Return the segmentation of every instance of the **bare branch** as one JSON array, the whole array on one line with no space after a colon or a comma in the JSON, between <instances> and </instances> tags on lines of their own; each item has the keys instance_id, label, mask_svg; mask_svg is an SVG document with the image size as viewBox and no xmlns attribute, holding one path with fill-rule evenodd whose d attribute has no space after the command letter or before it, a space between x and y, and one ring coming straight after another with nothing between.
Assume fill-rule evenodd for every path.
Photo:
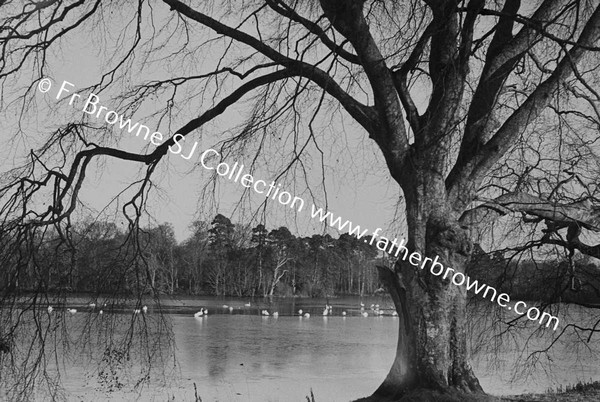
<instances>
[{"instance_id":1,"label":"bare branch","mask_svg":"<svg viewBox=\"0 0 600 402\"><path fill-rule=\"evenodd\" d=\"M576 224L586 229L600 232L600 206L594 206L589 199L569 204L560 204L525 193L521 192L514 192L505 194L476 207L465 212L460 219L461 224L468 226L483 224L494 220L501 216L514 212L523 213L551 221L556 225L566 226Z\"/></svg>"},{"instance_id":2,"label":"bare branch","mask_svg":"<svg viewBox=\"0 0 600 402\"><path fill-rule=\"evenodd\" d=\"M470 202L469 196L473 192L469 190L479 187L484 176L488 171L511 146L513 142L533 120L537 118L543 109L549 105L555 92L559 87L561 82L573 74L576 64L589 52L582 47L575 46L565 55L554 71L552 75L539 85L521 106L509 117L495 134L484 146L479 148L468 160L456 165L449 175L446 181L446 186L452 199L457 200L457 207L461 208ZM592 45L597 42L600 37L600 7L597 7L585 26L578 40L584 47Z\"/></svg>"},{"instance_id":3,"label":"bare branch","mask_svg":"<svg viewBox=\"0 0 600 402\"><path fill-rule=\"evenodd\" d=\"M212 29L216 32L224 35L251 47L280 65L288 69L296 75L305 77L314 82L339 101L344 107L371 135L375 135L377 128L376 120L372 109L358 102L341 88L332 77L322 70L308 63L298 60L292 59L283 55L259 40L241 31L229 27L204 14L193 9L177 0L163 0L174 10Z\"/></svg>"}]
</instances>

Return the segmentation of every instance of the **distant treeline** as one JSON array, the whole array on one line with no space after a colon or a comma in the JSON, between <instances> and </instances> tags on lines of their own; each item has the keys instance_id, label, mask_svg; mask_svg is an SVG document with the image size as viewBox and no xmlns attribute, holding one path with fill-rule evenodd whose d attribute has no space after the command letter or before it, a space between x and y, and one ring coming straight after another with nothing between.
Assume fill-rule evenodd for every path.
<instances>
[{"instance_id":1,"label":"distant treeline","mask_svg":"<svg viewBox=\"0 0 600 402\"><path fill-rule=\"evenodd\" d=\"M512 300L535 300L549 303L556 302L600 303L600 282L599 267L592 258L586 258L575 260L564 259L559 261L555 260L545 260L541 261L529 260L507 259L504 254L497 252L491 255L485 254L482 249L477 247L468 269L469 275L495 287L500 292L509 294Z\"/></svg>"},{"instance_id":2,"label":"distant treeline","mask_svg":"<svg viewBox=\"0 0 600 402\"><path fill-rule=\"evenodd\" d=\"M2 270L0 287L10 291L88 292L140 294L152 293L197 295L202 294L244 296L294 295L318 297L339 294L373 294L380 287L375 266L384 262L375 247L344 233L336 239L328 235L315 235L308 237L296 237L285 227L269 230L262 225L246 229L239 225L234 225L227 217L218 214L211 223L197 221L192 224L192 236L178 244L175 238L173 227L167 223L126 234L113 223L91 222L75 224L67 242L57 234L47 234L38 240L33 255L25 256L7 269Z\"/></svg>"},{"instance_id":3,"label":"distant treeline","mask_svg":"<svg viewBox=\"0 0 600 402\"><path fill-rule=\"evenodd\" d=\"M8 264L5 258L0 277L0 287L8 292L90 292L94 293L216 295L243 296L297 296L318 297L346 294L369 295L382 291L375 266L392 263L373 246L351 235L343 234L337 238L316 234L309 237L296 237L285 226L269 230L260 224L252 229L233 224L227 217L219 214L210 222L197 221L192 224L192 236L180 243L176 242L173 227L167 223L128 233L119 230L116 224L92 221L75 224L69 236L57 233L31 236L35 252L17 252L19 257ZM594 265L572 265L567 262L523 262L507 261L501 253L487 255L477 246L474 257L468 269L469 275L511 295L512 299L533 300L554 300L558 299L598 300L600 285Z\"/></svg>"}]
</instances>

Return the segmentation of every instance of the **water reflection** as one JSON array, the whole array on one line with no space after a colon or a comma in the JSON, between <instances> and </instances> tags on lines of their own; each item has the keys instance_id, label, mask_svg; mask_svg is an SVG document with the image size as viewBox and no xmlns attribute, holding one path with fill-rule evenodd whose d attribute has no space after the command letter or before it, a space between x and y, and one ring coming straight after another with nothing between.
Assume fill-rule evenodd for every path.
<instances>
[{"instance_id":1,"label":"water reflection","mask_svg":"<svg viewBox=\"0 0 600 402\"><path fill-rule=\"evenodd\" d=\"M385 316L361 317L360 299L307 300L252 301L248 307L248 300L197 299L165 305L167 326L172 329L176 347L175 358L165 355L160 363L154 365L150 381L141 388L134 388L140 371L131 366L131 375L124 379L129 384L126 388L114 390L99 382L99 370L92 363L102 357L105 341L118 332L125 332L131 326L131 311L124 315L108 310L101 317L83 313L65 317L69 320L69 336L85 333L88 337L79 337L79 344L86 345L86 349L60 350L59 355L65 357L65 367L61 367L68 400L195 400L194 384L202 401L304 401L312 388L318 401L346 401L371 394L385 377L394 357L399 320L389 314L390 305L385 300L365 301L365 310L369 312L371 302L380 304ZM578 343L578 350L566 344L556 352L557 359L537 371L533 382L514 384L509 382L516 372L512 363L517 362L527 333L523 332L513 337L515 351L495 351L482 348L475 360L474 369L486 391L496 395L531 391L542 392L552 385L573 383L579 379L599 378L600 372L596 357L586 348L596 345ZM482 305L490 311L476 313L470 321L482 327L484 318L493 324L498 322L497 311L490 303ZM165 327L162 332L150 331L149 338L153 351L160 355L160 344L165 342ZM160 323L156 308L151 308L147 314L136 316L138 320ZM585 311L574 309L569 320L565 315L565 322L583 322ZM209 315L197 318L192 317L201 307L209 309ZM490 369L488 362L496 363L507 361L497 372ZM332 315L322 316L325 304L333 304ZM491 336L479 340L492 348ZM298 314L300 309L311 314L309 319ZM536 339L541 344L547 344L548 338L543 336ZM548 368L553 369L556 377L548 379ZM265 308L271 316L260 315ZM134 350L145 351L137 345ZM278 318L271 314L279 311ZM118 371L120 380L124 374Z\"/></svg>"},{"instance_id":2,"label":"water reflection","mask_svg":"<svg viewBox=\"0 0 600 402\"><path fill-rule=\"evenodd\" d=\"M203 398L216 398L224 392L234 391L249 400L289 400L283 395L288 395L291 400L303 400L312 387L321 400L349 400L372 392L384 376L392 362L397 320L367 320L357 317L350 318L314 316L308 319L286 316L277 318L240 315L229 316L215 315L199 321L183 317L174 317L176 342L183 353L180 357L181 370L190 385L196 382ZM284 394L277 393L279 388Z\"/></svg>"}]
</instances>

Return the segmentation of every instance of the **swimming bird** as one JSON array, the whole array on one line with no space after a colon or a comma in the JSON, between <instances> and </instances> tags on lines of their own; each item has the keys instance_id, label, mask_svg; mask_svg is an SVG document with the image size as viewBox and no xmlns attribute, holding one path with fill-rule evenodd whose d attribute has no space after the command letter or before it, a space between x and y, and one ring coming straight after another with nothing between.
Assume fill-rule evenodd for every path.
<instances>
[{"instance_id":1,"label":"swimming bird","mask_svg":"<svg viewBox=\"0 0 600 402\"><path fill-rule=\"evenodd\" d=\"M223 307L224 309L228 309L230 307L228 305L224 304Z\"/></svg>"},{"instance_id":2,"label":"swimming bird","mask_svg":"<svg viewBox=\"0 0 600 402\"><path fill-rule=\"evenodd\" d=\"M49 312L47 313L52 313L53 309L53 308L52 306L48 306L47 311Z\"/></svg>"},{"instance_id":3,"label":"swimming bird","mask_svg":"<svg viewBox=\"0 0 600 402\"><path fill-rule=\"evenodd\" d=\"M310 316L310 312L309 314L308 312L304 314L305 319L306 318L309 318Z\"/></svg>"},{"instance_id":4,"label":"swimming bird","mask_svg":"<svg viewBox=\"0 0 600 402\"><path fill-rule=\"evenodd\" d=\"M249 302L247 303L245 303L244 306L247 307L251 307L251 303Z\"/></svg>"},{"instance_id":5,"label":"swimming bird","mask_svg":"<svg viewBox=\"0 0 600 402\"><path fill-rule=\"evenodd\" d=\"M346 316L347 315L346 311L343 311L342 314L342 316Z\"/></svg>"},{"instance_id":6,"label":"swimming bird","mask_svg":"<svg viewBox=\"0 0 600 402\"><path fill-rule=\"evenodd\" d=\"M392 316L398 316L398 315L397 311L393 311L392 314Z\"/></svg>"},{"instance_id":7,"label":"swimming bird","mask_svg":"<svg viewBox=\"0 0 600 402\"><path fill-rule=\"evenodd\" d=\"M138 314L142 311L139 309L135 309L134 312L134 314Z\"/></svg>"},{"instance_id":8,"label":"swimming bird","mask_svg":"<svg viewBox=\"0 0 600 402\"><path fill-rule=\"evenodd\" d=\"M231 306L230 305L229 310L230 313L233 312L234 308Z\"/></svg>"},{"instance_id":9,"label":"swimming bird","mask_svg":"<svg viewBox=\"0 0 600 402\"><path fill-rule=\"evenodd\" d=\"M72 314L74 314L78 311L75 309L67 309L68 312Z\"/></svg>"},{"instance_id":10,"label":"swimming bird","mask_svg":"<svg viewBox=\"0 0 600 402\"><path fill-rule=\"evenodd\" d=\"M322 312L323 316L327 316L329 312L328 308L326 307L323 312L323 314Z\"/></svg>"},{"instance_id":11,"label":"swimming bird","mask_svg":"<svg viewBox=\"0 0 600 402\"><path fill-rule=\"evenodd\" d=\"M304 310L300 309L299 308L298 313L300 316L303 315L303 311Z\"/></svg>"},{"instance_id":12,"label":"swimming bird","mask_svg":"<svg viewBox=\"0 0 600 402\"><path fill-rule=\"evenodd\" d=\"M362 316L364 317L368 317L368 313L366 312L362 312Z\"/></svg>"},{"instance_id":13,"label":"swimming bird","mask_svg":"<svg viewBox=\"0 0 600 402\"><path fill-rule=\"evenodd\" d=\"M147 313L148 309L146 305L145 304L142 308L142 312L145 314Z\"/></svg>"},{"instance_id":14,"label":"swimming bird","mask_svg":"<svg viewBox=\"0 0 600 402\"><path fill-rule=\"evenodd\" d=\"M194 316L195 318L202 317L204 314L204 310L202 307L201 310L195 313Z\"/></svg>"},{"instance_id":15,"label":"swimming bird","mask_svg":"<svg viewBox=\"0 0 600 402\"><path fill-rule=\"evenodd\" d=\"M91 308L95 308L96 306L96 304L94 303L89 303L88 307L89 306Z\"/></svg>"},{"instance_id":16,"label":"swimming bird","mask_svg":"<svg viewBox=\"0 0 600 402\"><path fill-rule=\"evenodd\" d=\"M275 312L271 315L276 318L277 318L279 314L278 312Z\"/></svg>"},{"instance_id":17,"label":"swimming bird","mask_svg":"<svg viewBox=\"0 0 600 402\"><path fill-rule=\"evenodd\" d=\"M103 310L100 310L99 313L101 316L103 314Z\"/></svg>"},{"instance_id":18,"label":"swimming bird","mask_svg":"<svg viewBox=\"0 0 600 402\"><path fill-rule=\"evenodd\" d=\"M204 315L208 315L208 310L206 309L204 309Z\"/></svg>"},{"instance_id":19,"label":"swimming bird","mask_svg":"<svg viewBox=\"0 0 600 402\"><path fill-rule=\"evenodd\" d=\"M263 316L269 316L269 312L266 310L262 310L262 312L261 312Z\"/></svg>"}]
</instances>

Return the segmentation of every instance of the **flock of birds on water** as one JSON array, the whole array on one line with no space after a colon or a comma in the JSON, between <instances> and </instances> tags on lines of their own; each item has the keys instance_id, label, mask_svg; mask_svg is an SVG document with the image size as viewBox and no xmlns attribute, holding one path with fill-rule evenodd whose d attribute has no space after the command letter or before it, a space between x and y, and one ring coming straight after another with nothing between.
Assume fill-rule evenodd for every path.
<instances>
[{"instance_id":1,"label":"flock of birds on water","mask_svg":"<svg viewBox=\"0 0 600 402\"><path fill-rule=\"evenodd\" d=\"M372 315L377 316L381 316L385 314L378 304L371 304L370 309ZM327 303L322 312L322 316L329 316L333 315L333 307ZM208 309L202 308L194 314L194 318L201 318L208 315ZM277 318L279 316L279 312L275 311L271 313L266 309L264 309L259 313L263 316L269 316ZM145 304L141 309L134 309L132 314L148 314L148 308ZM360 315L364 317L368 317L369 313L365 308L364 303L360 302ZM305 312L301 309L299 309L296 316L308 318L312 315L308 312ZM231 313L234 311L234 307L226 305L222 305L223 309ZM73 308L69 308L65 310L72 315L77 313L77 309ZM50 315L54 310L53 306L48 306L47 310ZM87 306L92 309L96 308L96 303L91 303ZM340 315L344 317L347 316L347 311L343 310ZM245 303L243 307L251 307L251 303ZM390 315L397 316L397 312L393 311ZM99 309L98 314L103 314L103 310ZM103 307L106 307L106 303L104 303Z\"/></svg>"},{"instance_id":2,"label":"flock of birds on water","mask_svg":"<svg viewBox=\"0 0 600 402\"><path fill-rule=\"evenodd\" d=\"M137 314L143 313L144 314L148 313L148 308L145 304L141 309L134 309L132 313ZM74 308L67 308L66 311L72 315L77 314L78 310ZM53 306L48 306L47 308L48 314L53 313L54 309ZM96 308L96 304L94 303L89 303L88 306L89 308L94 309ZM102 315L104 313L103 309L98 310L98 314ZM107 305L105 302L103 305L105 308Z\"/></svg>"},{"instance_id":3,"label":"flock of birds on water","mask_svg":"<svg viewBox=\"0 0 600 402\"><path fill-rule=\"evenodd\" d=\"M378 304L371 304L370 309L372 314L376 316L381 316L385 314ZM275 311L271 313L266 309L264 309L259 313L263 316L269 316L277 318L279 316L279 312ZM333 315L333 307L327 303L322 313L323 316ZM204 317L208 315L208 310L201 307L200 311L196 312L194 315L195 318L200 318ZM365 309L365 305L361 301L360 308L361 316L368 317L369 313ZM311 317L309 312L305 312L300 308L297 313L297 316L307 318ZM222 305L223 309L228 310L231 314L234 310L234 307L226 305ZM347 316L347 312L342 310L341 314L343 317ZM397 316L397 312L395 310L390 314L393 316ZM243 306L247 307L251 307L251 303L247 303Z\"/></svg>"}]
</instances>

